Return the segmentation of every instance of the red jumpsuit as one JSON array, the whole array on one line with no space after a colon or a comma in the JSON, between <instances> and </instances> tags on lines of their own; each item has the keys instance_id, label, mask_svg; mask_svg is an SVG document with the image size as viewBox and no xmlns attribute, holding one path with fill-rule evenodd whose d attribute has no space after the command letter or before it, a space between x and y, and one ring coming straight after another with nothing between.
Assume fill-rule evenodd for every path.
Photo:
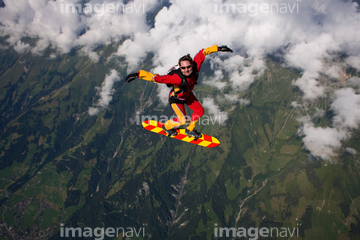
<instances>
[{"instance_id":1,"label":"red jumpsuit","mask_svg":"<svg viewBox=\"0 0 360 240\"><path fill-rule=\"evenodd\" d=\"M196 81L196 79L194 75L195 69L193 69L193 73L188 77L186 79L187 83L186 87L187 91L178 93L178 98L184 99L187 106L194 112L191 116L190 123L187 129L192 132L198 120L204 114L204 110L202 106L195 96L192 91L194 88ZM172 103L171 106L177 116L177 117L165 123L165 128L169 130L170 129L174 129L186 124L186 112L184 104L178 103ZM156 75L153 79L155 82L174 85L176 87L180 88L182 81L180 77L176 74L171 75ZM197 72L199 72L201 67L205 59L204 50L200 50L196 55L193 60ZM173 89L169 94L169 98L175 94Z\"/></svg>"}]
</instances>

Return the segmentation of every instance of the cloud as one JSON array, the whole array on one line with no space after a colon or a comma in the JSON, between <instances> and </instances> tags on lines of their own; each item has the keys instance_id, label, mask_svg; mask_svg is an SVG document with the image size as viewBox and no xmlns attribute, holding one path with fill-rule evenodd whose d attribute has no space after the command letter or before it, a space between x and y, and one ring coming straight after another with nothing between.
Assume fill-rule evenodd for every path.
<instances>
[{"instance_id":1,"label":"cloud","mask_svg":"<svg viewBox=\"0 0 360 240\"><path fill-rule=\"evenodd\" d=\"M116 0L90 0L85 5L81 5L80 1L70 0L59 0L55 1L51 0L19 0L15 1L9 0L4 0L5 4L5 8L0 8L0 36L8 36L7 42L17 50L23 51L25 48L19 48L19 41L26 37L38 39L36 43L31 47L31 51L36 54L41 54L49 46L56 49L60 54L69 52L74 48L81 48L84 53L90 52L100 45L118 41L125 36L132 36L137 31L148 31L149 27L146 22L146 14L158 3L154 0L148 0L145 2L141 0L137 0L126 3ZM94 55L91 56L95 60Z\"/></svg>"},{"instance_id":2,"label":"cloud","mask_svg":"<svg viewBox=\"0 0 360 240\"><path fill-rule=\"evenodd\" d=\"M360 123L360 95L355 93L355 90L351 88L346 88L344 89L340 89L335 91L335 99L331 105L331 108L334 112L336 116L335 116L333 121L336 128L357 129Z\"/></svg>"},{"instance_id":3,"label":"cloud","mask_svg":"<svg viewBox=\"0 0 360 240\"><path fill-rule=\"evenodd\" d=\"M223 80L225 75L229 76L229 80L234 91L241 92L246 91L254 80L257 77L261 76L265 68L265 64L263 59L257 57L251 58L245 58L239 55L232 55L228 56L224 55L228 58L224 59L221 59L217 57L214 57L210 59L211 68L215 71L214 78L207 83L216 87L221 90L226 86L225 82Z\"/></svg>"},{"instance_id":4,"label":"cloud","mask_svg":"<svg viewBox=\"0 0 360 240\"><path fill-rule=\"evenodd\" d=\"M147 53L154 53L155 71L164 72L175 63L179 57L188 53L194 54L202 48L216 44L227 44L246 58L255 60L248 67L263 60L266 54L276 52L280 49L285 50L283 55L288 65L301 69L306 74L316 78L315 74L322 70L323 58L331 58L337 52L348 53L347 62L358 68L360 48L358 42L360 35L358 24L360 19L356 3L338 0L330 1L300 1L288 3L278 0L255 2L251 0L241 1L208 1L174 0L169 7L164 7L156 13L154 27L147 25L147 15L163 2L152 0L119 1L115 0L90 0L84 5L75 0L19 0L15 1L4 0L5 7L0 9L0 32L2 36L8 36L8 43L20 51L24 50L19 43L25 36L38 39L35 45L31 45L33 53L39 53L50 46L57 49L61 53L67 53L73 48L82 48L84 52L90 52L100 45L129 38L119 46L117 54L126 57L130 69L138 68Z\"/></svg>"},{"instance_id":5,"label":"cloud","mask_svg":"<svg viewBox=\"0 0 360 240\"><path fill-rule=\"evenodd\" d=\"M23 53L30 49L30 44L28 44L24 43L19 40L14 46L14 50L21 54L22 53Z\"/></svg>"},{"instance_id":6,"label":"cloud","mask_svg":"<svg viewBox=\"0 0 360 240\"><path fill-rule=\"evenodd\" d=\"M352 77L347 80L347 85L351 86L357 88L355 87L359 88L360 86L360 78L358 77Z\"/></svg>"},{"instance_id":7,"label":"cloud","mask_svg":"<svg viewBox=\"0 0 360 240\"><path fill-rule=\"evenodd\" d=\"M345 60L347 64L351 65L352 67L357 69L360 70L360 58L357 56L351 56L347 58L345 59L347 60Z\"/></svg>"},{"instance_id":8,"label":"cloud","mask_svg":"<svg viewBox=\"0 0 360 240\"><path fill-rule=\"evenodd\" d=\"M208 58L215 63L213 68L216 74L213 79L207 79L209 85L214 85L215 80L221 77L221 67L229 74L232 85L238 90L247 88L266 68L265 61L266 54L276 53L280 50L287 66L293 67L301 70L302 76L298 79L294 79L294 83L304 94L304 99L312 101L325 96L326 88L319 80L321 75L325 75L335 79L340 77L342 65L325 63L336 59L340 53L348 54L347 63L359 69L360 49L356 39L360 39L360 35L357 29L360 19L356 3L340 1L304 1L286 4L281 1L263 1L262 5L269 8L265 12L261 6L249 0L241 3L234 1L216 1L212 2L201 0L196 2L190 1L173 1L171 7L165 7L156 15L154 27L149 31L139 32L132 38L122 44L117 54L126 58L131 71L138 69L148 52L154 53L153 62L156 67L150 70L163 74L173 65L176 64L178 58L187 53L195 55L198 50L215 44L226 44L233 48L237 54L237 56L216 54ZM220 89L224 88L225 84L220 80L218 85ZM259 75L253 73L259 71Z\"/></svg>"},{"instance_id":9,"label":"cloud","mask_svg":"<svg viewBox=\"0 0 360 240\"><path fill-rule=\"evenodd\" d=\"M298 132L299 135L303 136L304 147L310 151L312 155L319 157L326 160L331 160L331 157L336 156L338 151L342 148L342 141L349 139L353 130L359 128L360 120L360 95L356 93L354 89L350 88L345 88L334 91L334 99L330 107L334 114L331 127L316 127L309 116L298 119L302 125ZM324 114L323 110L317 109L313 117L320 117Z\"/></svg>"},{"instance_id":10,"label":"cloud","mask_svg":"<svg viewBox=\"0 0 360 240\"><path fill-rule=\"evenodd\" d=\"M224 77L223 71L218 69L214 71L214 75L209 78L206 78L203 82L203 83L217 88L221 90L227 85L226 83L221 80L225 78Z\"/></svg>"},{"instance_id":11,"label":"cloud","mask_svg":"<svg viewBox=\"0 0 360 240\"><path fill-rule=\"evenodd\" d=\"M313 141L317 136L324 154L314 151L317 156L328 158L348 135L350 127L354 128L359 123L357 112L351 114L345 105L351 100L350 106L357 106L357 94L348 90L336 90L339 80L344 78L344 70L349 66L360 71L360 37L358 4L350 1L337 0L327 1L322 0L302 1L265 0L258 2L251 0L238 1L234 0L199 1L185 0L172 0L168 6L155 0L136 0L132 1L118 0L90 0L84 5L79 5L80 1L74 0L4 0L5 7L0 8L0 36L5 37L8 45L20 53L30 51L35 54L41 54L49 47L55 49L57 54L67 53L73 49L78 49L96 62L100 59L101 53L94 50L99 46L105 44L117 44L118 48L112 57L124 57L128 65L128 73L139 70L148 56L152 56L153 69L146 70L165 75L169 68L176 64L179 57L189 53L193 56L201 49L217 44L221 45L225 44L233 49L234 53L215 53L207 57L215 74L207 78L204 82L218 88L222 96L224 89L230 89L223 98L233 104L248 100L235 99L239 92L245 91L266 69L266 58L268 54L274 54L284 60L284 66L298 69L301 74L299 78L291 80L303 93L304 104L293 104L298 109L305 109L307 104L316 102L320 98L334 95L332 108L336 115L332 127L320 129L308 122L301 130L304 134L304 144L310 148ZM165 86L159 85L158 91L161 102L166 102L168 90ZM205 102L210 108L221 112L209 97ZM94 113L103 107L100 101L90 112ZM357 87L356 82L346 81L347 87ZM107 103L112 94L105 95L100 97ZM323 76L328 76L335 84L323 81ZM318 135L323 133L330 137L327 142ZM150 26L147 21L154 15L154 23ZM27 41L28 37L37 41ZM54 58L54 52L49 57ZM312 129L314 134L307 130ZM339 106L345 106L342 110Z\"/></svg>"},{"instance_id":12,"label":"cloud","mask_svg":"<svg viewBox=\"0 0 360 240\"><path fill-rule=\"evenodd\" d=\"M211 98L206 98L204 99L203 100L203 104L202 102L203 107L207 109L208 113L214 116L218 124L224 124L225 122L228 118L228 114L225 112L220 110L219 106L215 104L214 100Z\"/></svg>"},{"instance_id":13,"label":"cloud","mask_svg":"<svg viewBox=\"0 0 360 240\"><path fill-rule=\"evenodd\" d=\"M318 73L314 73L312 74L309 72L305 72L302 76L301 78L297 79L294 83L294 85L298 86L302 91L304 95L303 94L303 99L306 100L313 100L320 97L324 95L325 91L325 87L321 85L319 81L316 79L320 76L319 75Z\"/></svg>"},{"instance_id":14,"label":"cloud","mask_svg":"<svg viewBox=\"0 0 360 240\"><path fill-rule=\"evenodd\" d=\"M85 27L84 18L76 14L64 14L54 9L52 4L61 5L59 1L55 2L43 0L34 1L26 0L11 1L5 0L5 7L0 10L0 20L2 24L0 30L2 36L10 36L7 40L10 45L15 45L25 37L35 38L39 39L32 48L32 52L38 54L45 49L51 44L62 52L69 52L74 45L73 44L79 34ZM66 1L63 3L67 3L71 1Z\"/></svg>"},{"instance_id":15,"label":"cloud","mask_svg":"<svg viewBox=\"0 0 360 240\"><path fill-rule=\"evenodd\" d=\"M327 160L331 160L331 156L332 157L336 156L336 152L340 149L342 145L341 141L348 138L349 136L347 131L328 127L324 128L320 127L315 127L314 124L309 117L304 117L299 119L298 120L302 123L302 127L299 129L298 134L303 136L304 147L311 152L312 155Z\"/></svg>"},{"instance_id":16,"label":"cloud","mask_svg":"<svg viewBox=\"0 0 360 240\"><path fill-rule=\"evenodd\" d=\"M358 153L355 149L351 148L345 148L345 151L350 154L355 155Z\"/></svg>"},{"instance_id":17,"label":"cloud","mask_svg":"<svg viewBox=\"0 0 360 240\"><path fill-rule=\"evenodd\" d=\"M84 5L75 0L19 0L15 1L5 0L5 7L0 9L0 36L8 36L7 41L16 51L23 52L31 49L32 53L40 54L49 46L56 49L59 53L67 53L75 47L97 62L100 57L94 50L97 46L114 42L121 43L115 55L126 57L129 72L139 69L149 52L153 54L154 69L149 69L164 75L171 66L176 64L178 58L188 53L195 55L200 49L216 44L227 44L235 50L235 54L217 54L211 57L219 62L223 61L232 84L239 89L246 88L259 76L253 72L261 73L266 67L264 60L267 54L277 53L280 49L287 65L301 70L303 76L293 82L304 92L304 99L315 100L327 93L319 81L319 72L335 78L339 69L335 66L324 66L324 59L333 59L340 53L347 53L346 63L356 68L360 68L360 53L358 24L360 20L360 15L357 11L357 4L347 1L336 0L332 1L300 1L288 3L278 0L255 2L251 0L239 2L234 0L226 1L208 1L174 0L169 7L164 7L156 13L154 26L148 26L147 21L148 14L163 3L153 0L120 1L116 0L90 0ZM25 37L38 39L36 44L23 42Z\"/></svg>"},{"instance_id":18,"label":"cloud","mask_svg":"<svg viewBox=\"0 0 360 240\"><path fill-rule=\"evenodd\" d=\"M95 115L102 110L108 108L108 106L112 100L112 96L115 91L113 87L114 83L120 80L120 78L117 71L115 70L111 70L110 74L106 76L100 88L98 86L97 90L99 91L99 95L100 97L98 101L94 106L95 107L90 107L88 111L89 115Z\"/></svg>"}]
</instances>

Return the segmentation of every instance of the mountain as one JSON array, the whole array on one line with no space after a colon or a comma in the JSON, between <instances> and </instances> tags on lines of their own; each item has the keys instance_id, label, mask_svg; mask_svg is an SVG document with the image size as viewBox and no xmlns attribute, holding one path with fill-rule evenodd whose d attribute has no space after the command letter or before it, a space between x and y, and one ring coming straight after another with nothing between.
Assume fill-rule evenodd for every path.
<instances>
[{"instance_id":1,"label":"mountain","mask_svg":"<svg viewBox=\"0 0 360 240\"><path fill-rule=\"evenodd\" d=\"M219 147L212 149L195 146L143 130L140 119L147 116L169 116L173 114L169 106L164 107L157 96L157 85L139 80L126 85L122 79L126 74L126 64L118 59L110 57L116 46L99 46L102 58L96 63L74 51L60 57L52 57L50 48L44 57L27 54L20 55L11 50L0 50L0 107L0 159L1 239L62 239L73 234L114 239L114 229L122 237L141 239L229 239L232 235L251 238L265 236L268 228L274 239L358 239L360 235L360 181L358 156L342 150L331 162L315 158L305 150L298 132L300 123L297 119L307 113L302 109L294 108L293 102L302 100L302 92L291 83L300 76L297 70L286 68L273 56L268 57L264 74L239 96L250 101L248 105L237 103L223 107L229 116L223 126L200 120L199 131L218 137L221 142ZM115 91L110 106L91 117L87 111L100 99L98 93L104 79L115 68L122 80L114 82ZM319 118L316 124L323 127L331 125L330 96L309 106L308 112L319 108L326 109L325 118ZM195 91L200 100L210 96L215 98L219 93L217 88L204 84L200 81ZM355 129L350 140L346 140L343 144L354 151L360 152L360 131ZM203 69L208 74L213 74L207 61ZM348 68L349 74L359 76L358 72ZM142 68L149 69L152 64L149 60Z\"/></svg>"}]
</instances>

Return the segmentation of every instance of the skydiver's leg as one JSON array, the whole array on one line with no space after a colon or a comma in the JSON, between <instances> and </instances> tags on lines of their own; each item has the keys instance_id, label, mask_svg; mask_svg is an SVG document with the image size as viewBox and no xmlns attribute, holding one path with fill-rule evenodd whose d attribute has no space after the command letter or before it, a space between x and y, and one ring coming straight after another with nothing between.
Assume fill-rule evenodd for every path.
<instances>
[{"instance_id":1,"label":"skydiver's leg","mask_svg":"<svg viewBox=\"0 0 360 240\"><path fill-rule=\"evenodd\" d=\"M177 117L173 119L168 120L164 125L167 130L171 129L175 129L180 127L181 126L186 124L186 112L184 104L180 104L172 103L171 106L175 113Z\"/></svg>"},{"instance_id":2,"label":"skydiver's leg","mask_svg":"<svg viewBox=\"0 0 360 240\"><path fill-rule=\"evenodd\" d=\"M194 130L195 126L198 121L200 117L204 115L204 109L201 104L197 99L193 93L191 93L186 103L193 112L192 116L191 117L191 121L188 127L187 126L187 130L192 131Z\"/></svg>"}]
</instances>

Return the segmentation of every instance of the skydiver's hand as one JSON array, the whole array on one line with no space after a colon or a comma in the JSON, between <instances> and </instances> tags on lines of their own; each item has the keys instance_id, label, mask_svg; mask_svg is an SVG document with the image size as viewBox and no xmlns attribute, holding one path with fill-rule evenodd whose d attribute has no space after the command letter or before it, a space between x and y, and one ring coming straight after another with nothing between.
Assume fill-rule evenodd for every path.
<instances>
[{"instance_id":1,"label":"skydiver's hand","mask_svg":"<svg viewBox=\"0 0 360 240\"><path fill-rule=\"evenodd\" d=\"M128 83L129 83L138 78L139 78L138 73L132 73L127 76L125 81Z\"/></svg>"},{"instance_id":2,"label":"skydiver's hand","mask_svg":"<svg viewBox=\"0 0 360 240\"><path fill-rule=\"evenodd\" d=\"M225 45L221 46L218 46L218 51L225 52L233 52L233 50L232 50Z\"/></svg>"}]
</instances>

